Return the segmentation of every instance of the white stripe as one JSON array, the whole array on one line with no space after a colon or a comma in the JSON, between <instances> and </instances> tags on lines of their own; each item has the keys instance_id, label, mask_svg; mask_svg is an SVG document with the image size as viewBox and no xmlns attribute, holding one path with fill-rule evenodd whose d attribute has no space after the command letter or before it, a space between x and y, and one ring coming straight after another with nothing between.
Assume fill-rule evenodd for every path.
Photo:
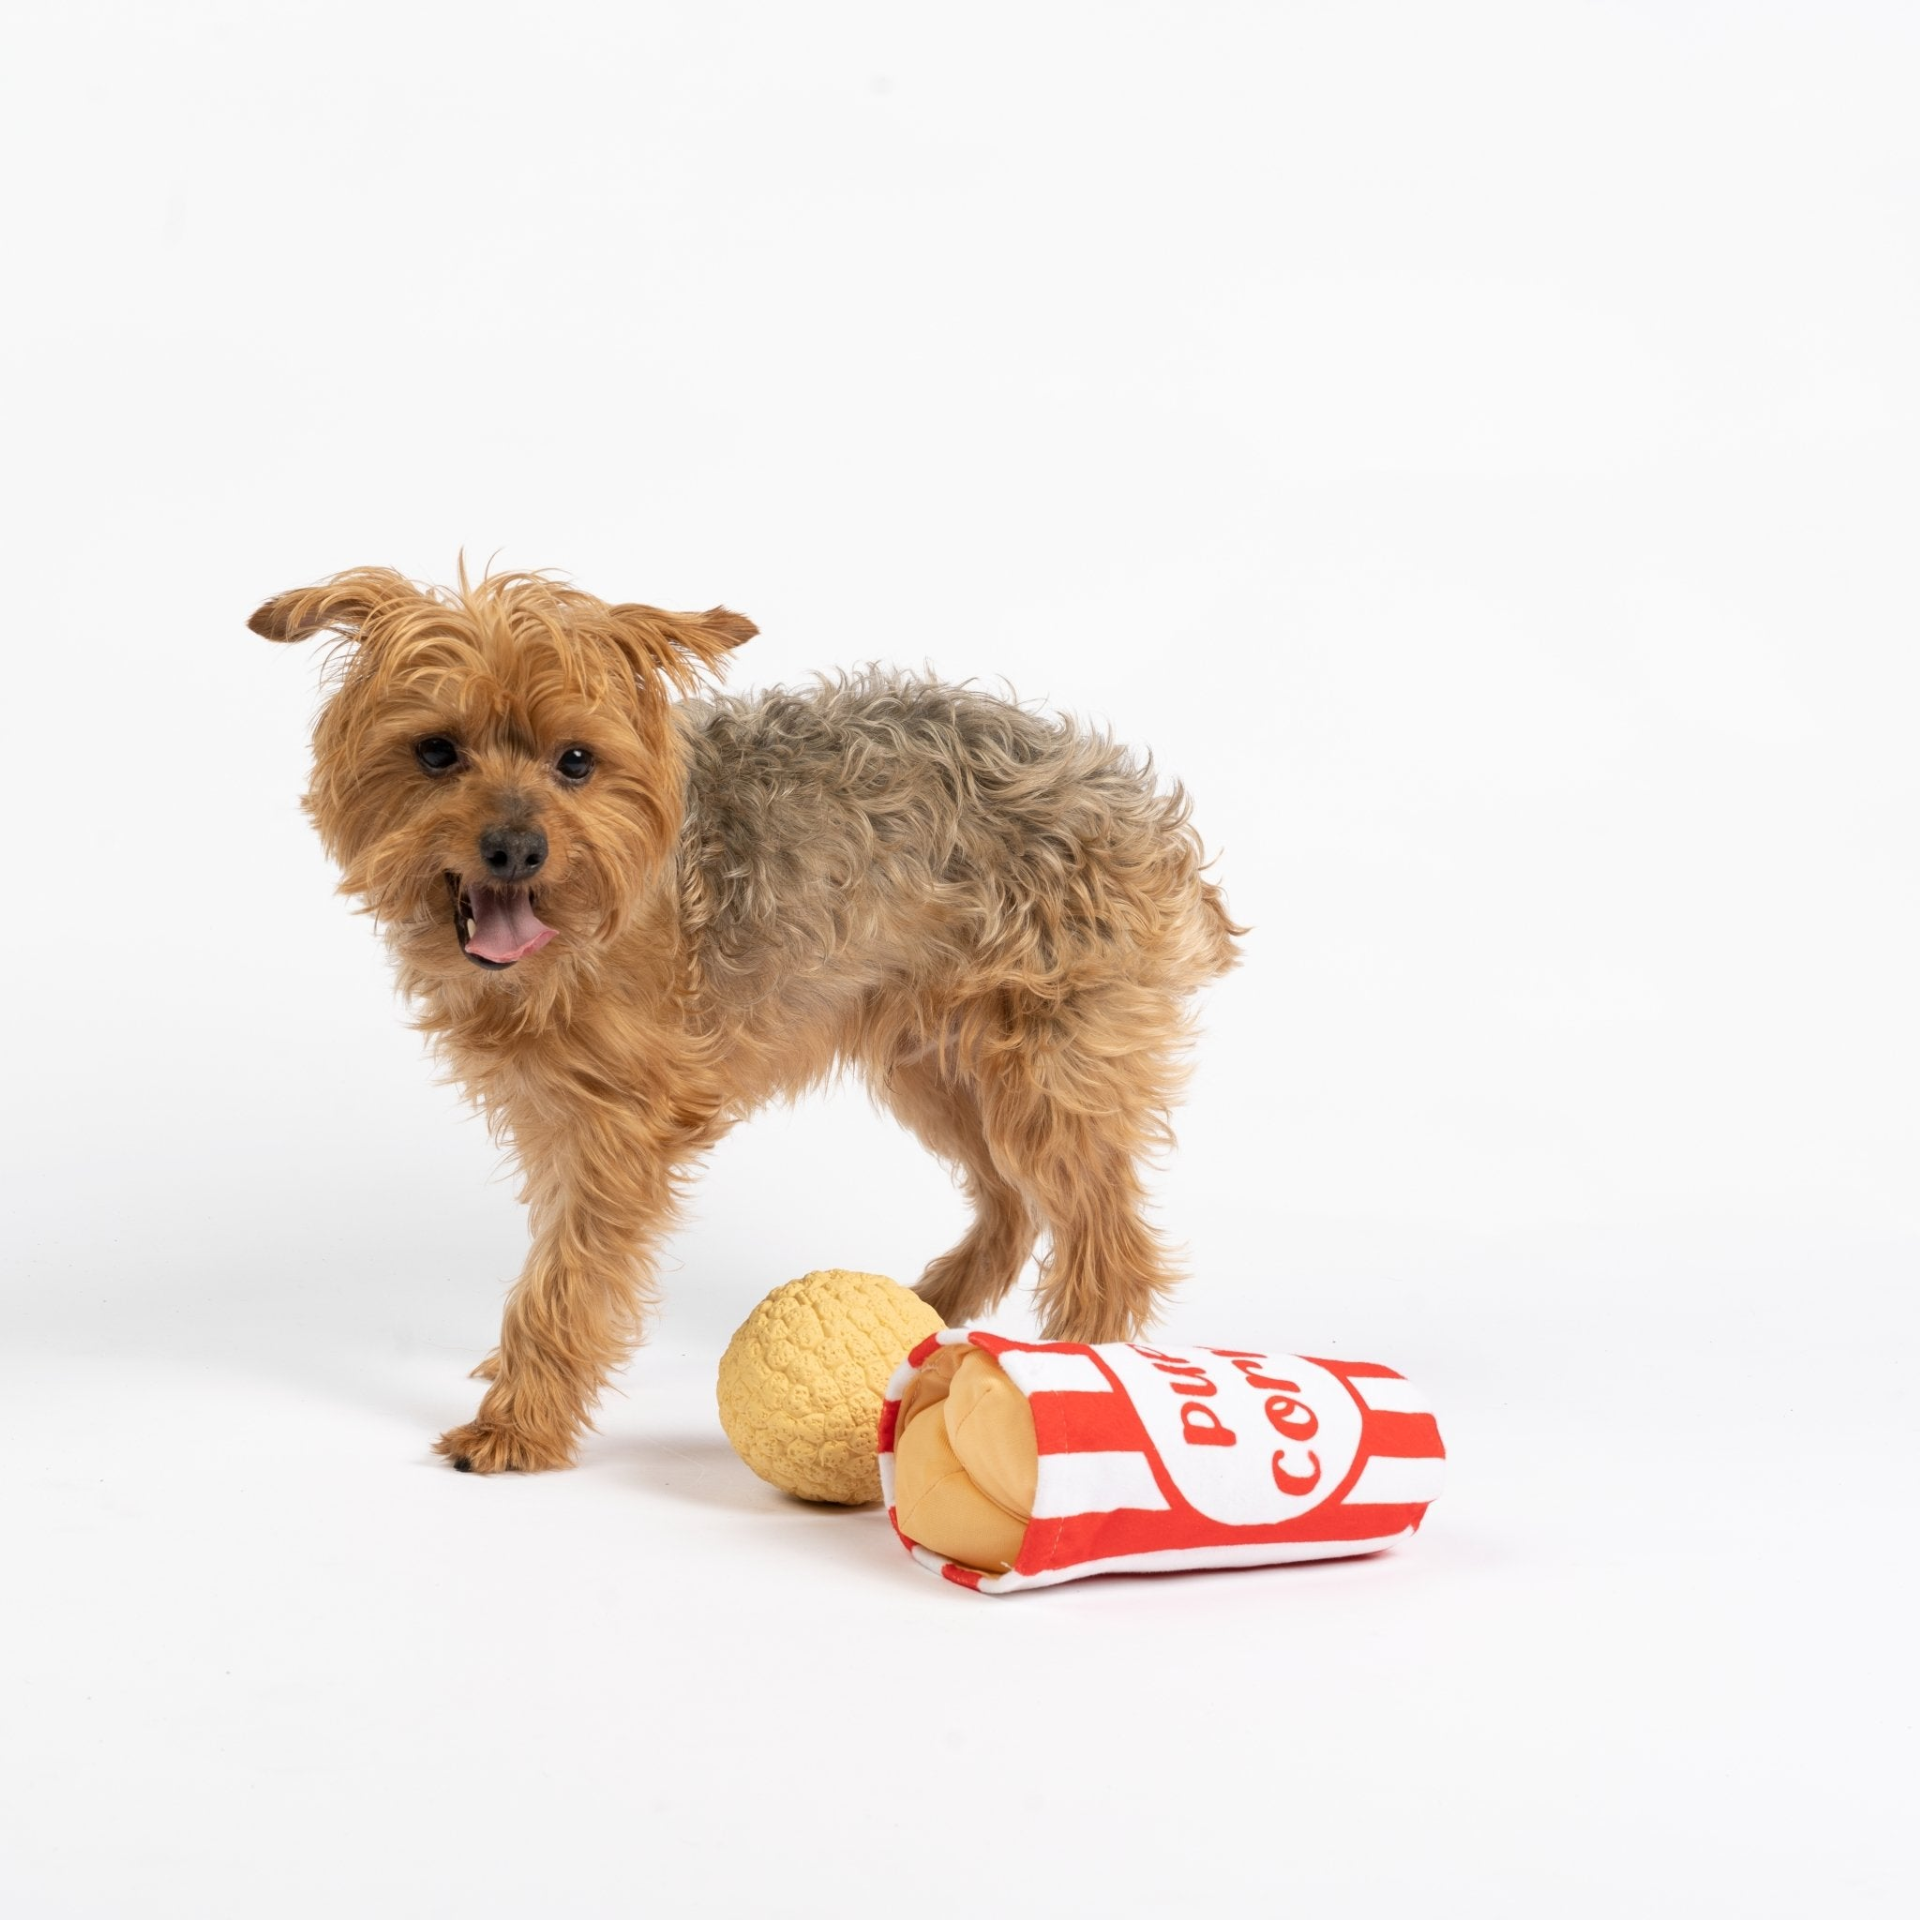
<instances>
[{"instance_id":1,"label":"white stripe","mask_svg":"<svg viewBox=\"0 0 1920 1920\"><path fill-rule=\"evenodd\" d=\"M1168 1504L1155 1481L1147 1457L1138 1451L1041 1454L1032 1514L1035 1519L1064 1517L1121 1510L1162 1511Z\"/></svg>"},{"instance_id":2,"label":"white stripe","mask_svg":"<svg viewBox=\"0 0 1920 1920\"><path fill-rule=\"evenodd\" d=\"M1426 1395L1412 1382L1400 1376L1374 1377L1348 1377L1348 1384L1368 1408L1381 1412L1406 1413L1432 1413L1432 1406Z\"/></svg>"},{"instance_id":3,"label":"white stripe","mask_svg":"<svg viewBox=\"0 0 1920 1920\"><path fill-rule=\"evenodd\" d=\"M1076 1353L1007 1351L997 1356L1001 1367L1023 1393L1072 1391L1077 1392L1113 1392L1113 1383L1089 1355Z\"/></svg>"},{"instance_id":4,"label":"white stripe","mask_svg":"<svg viewBox=\"0 0 1920 1920\"><path fill-rule=\"evenodd\" d=\"M1149 1573L1193 1570L1247 1568L1373 1554L1411 1538L1414 1530L1409 1528L1397 1534L1367 1540L1302 1542L1158 1550L1081 1562L1028 1575L1010 1572L982 1577L978 1591L992 1595L1046 1586L1107 1573ZM936 1573L943 1562L917 1547L913 1557Z\"/></svg>"},{"instance_id":5,"label":"white stripe","mask_svg":"<svg viewBox=\"0 0 1920 1920\"><path fill-rule=\"evenodd\" d=\"M1444 1460L1438 1457L1403 1457L1375 1455L1367 1461L1354 1488L1346 1495L1341 1505L1428 1503L1440 1492L1444 1479Z\"/></svg>"}]
</instances>

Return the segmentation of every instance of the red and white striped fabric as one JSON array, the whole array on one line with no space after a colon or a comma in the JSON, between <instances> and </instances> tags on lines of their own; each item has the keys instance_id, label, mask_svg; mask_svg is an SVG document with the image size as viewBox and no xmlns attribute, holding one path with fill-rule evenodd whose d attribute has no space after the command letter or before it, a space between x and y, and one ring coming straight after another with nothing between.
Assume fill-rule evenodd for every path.
<instances>
[{"instance_id":1,"label":"red and white striped fabric","mask_svg":"<svg viewBox=\"0 0 1920 1920\"><path fill-rule=\"evenodd\" d=\"M899 1533L915 1560L958 1586L998 1594L1095 1575L1251 1566L1373 1553L1415 1532L1441 1485L1445 1446L1425 1400L1411 1383L1382 1365L1218 1348L1024 1343L977 1331L944 1330L918 1344L889 1382L879 1430L879 1468L889 1517L898 1533L893 1448L901 1398L916 1372L940 1346L968 1343L991 1353L1031 1406L1039 1455L1033 1513L1012 1570L990 1575L953 1564Z\"/></svg>"}]
</instances>

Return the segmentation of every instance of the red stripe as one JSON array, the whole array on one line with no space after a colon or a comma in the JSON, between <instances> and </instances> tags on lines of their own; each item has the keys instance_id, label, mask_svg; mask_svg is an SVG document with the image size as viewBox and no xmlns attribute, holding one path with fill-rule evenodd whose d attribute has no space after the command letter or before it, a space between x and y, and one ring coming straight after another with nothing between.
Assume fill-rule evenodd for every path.
<instances>
[{"instance_id":1,"label":"red stripe","mask_svg":"<svg viewBox=\"0 0 1920 1920\"><path fill-rule=\"evenodd\" d=\"M898 1401L886 1400L882 1406L877 1435L876 1452L883 1454L893 1451L900 1406Z\"/></svg>"},{"instance_id":2,"label":"red stripe","mask_svg":"<svg viewBox=\"0 0 1920 1920\"><path fill-rule=\"evenodd\" d=\"M1069 1516L1033 1526L1015 1566L1024 1573L1073 1565L1086 1561L1171 1550L1203 1550L1214 1547L1384 1539L1417 1527L1426 1510L1422 1503L1349 1507L1329 1504L1289 1522L1266 1526L1232 1525L1211 1521L1191 1510L1155 1513L1130 1511Z\"/></svg>"},{"instance_id":3,"label":"red stripe","mask_svg":"<svg viewBox=\"0 0 1920 1920\"><path fill-rule=\"evenodd\" d=\"M1115 1512L1066 1516L1032 1524L1015 1568L1024 1574L1073 1565L1083 1561L1210 1543L1210 1538L1196 1531L1192 1514L1145 1513L1133 1509ZM1239 1529L1215 1528L1216 1537L1246 1538ZM1044 1540L1036 1544L1035 1535L1044 1533Z\"/></svg>"},{"instance_id":4,"label":"red stripe","mask_svg":"<svg viewBox=\"0 0 1920 1920\"><path fill-rule=\"evenodd\" d=\"M1363 1452L1370 1455L1421 1458L1445 1458L1445 1449L1436 1422L1431 1415L1420 1413L1381 1413L1369 1411L1366 1416L1363 1437Z\"/></svg>"},{"instance_id":5,"label":"red stripe","mask_svg":"<svg viewBox=\"0 0 1920 1920\"><path fill-rule=\"evenodd\" d=\"M1302 1355L1312 1363L1345 1379L1376 1379L1383 1378L1400 1379L1404 1377L1392 1368L1374 1363L1342 1361Z\"/></svg>"},{"instance_id":6,"label":"red stripe","mask_svg":"<svg viewBox=\"0 0 1920 1920\"><path fill-rule=\"evenodd\" d=\"M955 1584L971 1590L977 1591L984 1576L980 1571L959 1567L949 1562L942 1565L941 1570L943 1577Z\"/></svg>"},{"instance_id":7,"label":"red stripe","mask_svg":"<svg viewBox=\"0 0 1920 1920\"><path fill-rule=\"evenodd\" d=\"M1300 1532L1291 1536L1284 1529L1275 1531L1273 1538L1299 1537L1334 1541L1383 1537L1417 1527L1426 1510L1426 1503L1348 1505L1337 1503L1318 1509L1291 1525Z\"/></svg>"},{"instance_id":8,"label":"red stripe","mask_svg":"<svg viewBox=\"0 0 1920 1920\"><path fill-rule=\"evenodd\" d=\"M1027 1396L1033 1412L1037 1446L1042 1455L1120 1451L1150 1451L1150 1442L1140 1415L1124 1392L1040 1391Z\"/></svg>"}]
</instances>

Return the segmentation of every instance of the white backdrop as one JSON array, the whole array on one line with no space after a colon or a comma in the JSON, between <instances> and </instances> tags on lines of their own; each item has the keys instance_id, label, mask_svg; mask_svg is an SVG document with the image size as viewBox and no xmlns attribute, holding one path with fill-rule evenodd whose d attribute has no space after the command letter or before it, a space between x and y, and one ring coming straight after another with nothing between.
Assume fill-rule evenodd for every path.
<instances>
[{"instance_id":1,"label":"white backdrop","mask_svg":"<svg viewBox=\"0 0 1920 1920\"><path fill-rule=\"evenodd\" d=\"M8 30L4 774L8 861L4 1593L0 1899L16 1914L832 1912L890 1897L925 1911L1193 1911L1193 1896L1342 1913L1894 1912L1905 1767L1916 1264L1916 430L1920 428L1920 19L1901 5L364 5L45 7ZM821 1264L914 1275L964 1218L942 1172L852 1090L761 1118L722 1147L675 1249L665 1314L574 1474L476 1483L428 1461L427 1440L468 1413L522 1230L496 1151L429 1070L297 810L318 663L243 630L261 597L355 563L447 579L461 547L619 597L750 612L745 685L878 657L991 679L1108 723L1190 784L1249 957L1215 992L1161 1217L1192 1259L1167 1335L1387 1359L1431 1388L1453 1453L1453 1484L1413 1546L1377 1562L970 1600L915 1573L878 1518L788 1507L731 1459L710 1407L719 1348L768 1286Z\"/></svg>"}]
</instances>

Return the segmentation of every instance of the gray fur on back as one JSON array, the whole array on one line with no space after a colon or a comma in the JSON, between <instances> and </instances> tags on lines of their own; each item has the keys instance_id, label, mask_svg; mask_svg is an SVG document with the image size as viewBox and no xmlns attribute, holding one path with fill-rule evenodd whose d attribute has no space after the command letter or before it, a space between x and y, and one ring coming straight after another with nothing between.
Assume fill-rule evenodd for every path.
<instances>
[{"instance_id":1,"label":"gray fur on back","mask_svg":"<svg viewBox=\"0 0 1920 1920\"><path fill-rule=\"evenodd\" d=\"M691 753L687 813L681 844L682 885L702 937L708 974L759 972L770 960L809 972L829 963L932 977L999 961L1041 990L1070 961L1126 945L1129 922L1159 926L1200 906L1200 852L1182 792L1156 793L1152 771L1105 735L971 688L877 667L821 681L813 687L689 700L678 711Z\"/></svg>"}]
</instances>

